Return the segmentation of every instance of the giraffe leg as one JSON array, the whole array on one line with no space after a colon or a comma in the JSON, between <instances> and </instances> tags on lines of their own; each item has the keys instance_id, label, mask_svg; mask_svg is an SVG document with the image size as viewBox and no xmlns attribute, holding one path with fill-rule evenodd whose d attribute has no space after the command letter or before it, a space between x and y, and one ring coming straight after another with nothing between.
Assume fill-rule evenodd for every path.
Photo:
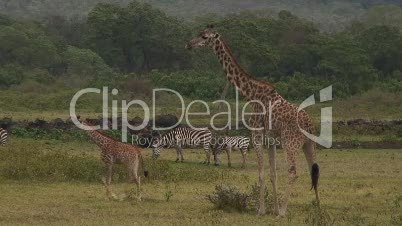
<instances>
[{"instance_id":1,"label":"giraffe leg","mask_svg":"<svg viewBox=\"0 0 402 226\"><path fill-rule=\"evenodd\" d=\"M292 144L296 146L285 145L284 148L286 155L287 161L289 165L288 176L288 181L282 206L281 207L279 211L279 215L282 216L286 215L287 208L287 204L289 199L290 194L293 192L293 186L297 178L296 161L298 149L296 148L298 144Z\"/></svg>"},{"instance_id":2,"label":"giraffe leg","mask_svg":"<svg viewBox=\"0 0 402 226\"><path fill-rule=\"evenodd\" d=\"M269 148L268 154L269 156L270 178L273 189L272 191L273 195L274 205L274 214L279 214L279 208L277 192L277 180L276 161L276 147L277 146L273 145Z\"/></svg>"},{"instance_id":3,"label":"giraffe leg","mask_svg":"<svg viewBox=\"0 0 402 226\"><path fill-rule=\"evenodd\" d=\"M230 146L227 150L228 163L228 167L231 167L231 157L232 149Z\"/></svg>"},{"instance_id":4,"label":"giraffe leg","mask_svg":"<svg viewBox=\"0 0 402 226\"><path fill-rule=\"evenodd\" d=\"M254 131L253 134L253 139L255 147L255 150L257 154L258 168L259 181L258 182L260 191L259 194L259 206L257 214L259 215L263 215L266 213L265 200L265 188L264 167L264 159L262 147L262 133L259 131Z\"/></svg>"},{"instance_id":5,"label":"giraffe leg","mask_svg":"<svg viewBox=\"0 0 402 226\"><path fill-rule=\"evenodd\" d=\"M141 195L141 189L140 180L140 176L138 176L138 170L139 164L138 159L137 159L134 166L133 173L134 182L137 186L137 198L140 202L142 198Z\"/></svg>"},{"instance_id":6,"label":"giraffe leg","mask_svg":"<svg viewBox=\"0 0 402 226\"><path fill-rule=\"evenodd\" d=\"M109 162L107 163L106 164L106 174L104 178L102 180L106 189L106 194L109 199L113 199L115 196L112 191L111 188L111 182L113 174L113 162Z\"/></svg>"},{"instance_id":7,"label":"giraffe leg","mask_svg":"<svg viewBox=\"0 0 402 226\"><path fill-rule=\"evenodd\" d=\"M137 193L136 195L139 200L141 200L140 189L140 181L139 183L140 178L138 175L139 160L134 160L127 165L127 166L129 178L128 177L128 182L130 185L129 189L128 190L125 195L125 197L127 197L132 198L134 194L136 189L133 187L133 183L137 185Z\"/></svg>"}]
</instances>

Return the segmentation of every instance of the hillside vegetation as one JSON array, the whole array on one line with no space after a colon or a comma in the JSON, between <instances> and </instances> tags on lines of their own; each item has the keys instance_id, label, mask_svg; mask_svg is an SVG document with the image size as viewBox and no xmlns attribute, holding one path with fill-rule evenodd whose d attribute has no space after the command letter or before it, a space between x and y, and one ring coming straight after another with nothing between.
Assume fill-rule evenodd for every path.
<instances>
[{"instance_id":1,"label":"hillside vegetation","mask_svg":"<svg viewBox=\"0 0 402 226\"><path fill-rule=\"evenodd\" d=\"M44 8L53 14L36 21L28 15L23 19L13 12L13 17L0 15L0 81L1 107L3 111L15 109L10 103L19 103L32 109L51 108L66 109L73 94L81 88L107 86L120 89L118 99L150 99L153 87L164 87L176 90L186 98L212 100L220 98L226 82L219 63L209 50L186 51L183 46L208 23L213 23L232 49L240 64L255 76L273 83L282 96L293 101L300 101L329 85L334 85L334 98L347 98L374 89L386 93L402 93L402 9L394 5L379 5L366 9L359 21L350 22L342 31L334 33L323 32L317 24L285 10L269 15L261 11L242 11L236 14L199 16L190 21L181 19L150 4L135 2L120 5L105 3L94 5L97 1L86 1L79 4L67 1L59 2L60 10L69 2L73 8L88 9L86 16L78 19L64 17L43 1L35 5L29 5L35 2L3 1L3 9L7 9L9 14L16 10L29 9L45 17ZM83 105L91 104L95 98L85 100ZM233 98L235 93L231 87L228 97ZM373 6L375 2L366 2L365 7Z\"/></svg>"}]
</instances>

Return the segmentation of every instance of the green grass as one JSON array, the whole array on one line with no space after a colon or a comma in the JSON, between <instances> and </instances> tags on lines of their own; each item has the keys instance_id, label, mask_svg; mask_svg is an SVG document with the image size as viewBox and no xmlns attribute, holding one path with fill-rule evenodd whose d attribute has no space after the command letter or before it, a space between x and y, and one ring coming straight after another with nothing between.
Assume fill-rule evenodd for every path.
<instances>
[{"instance_id":1,"label":"green grass","mask_svg":"<svg viewBox=\"0 0 402 226\"><path fill-rule=\"evenodd\" d=\"M274 225L292 225L311 224L314 195L310 188L310 181L304 157L300 154L298 169L299 177L290 201L288 217L278 219L271 215L260 217L251 212L240 213L217 210L203 197L213 192L216 184L228 184L238 186L241 191L248 192L257 179L256 161L255 152L250 152L247 169L240 169L241 155L237 152L233 153L234 168L230 169L226 166L226 157L222 156L223 163L222 167L206 166L199 163L205 158L202 150L184 150L185 163L174 163L175 155L174 150L162 150L160 161L167 163L171 178L144 179L143 190L144 201L138 202L133 200L119 201L107 201L104 189L96 172L93 176L98 177L90 183L86 178L55 180L49 180L43 176L32 179L18 179L0 177L0 225L50 224L55 225L179 225ZM319 150L318 157L321 169L320 189L322 206L336 225L401 225L402 169L402 150L362 150ZM81 156L85 153L86 158L98 161L100 152L93 144L86 142L66 142L15 138L5 147L0 147L0 151L13 156L11 151L20 152L35 151L49 153L66 153L71 156ZM284 154L279 149L278 160L279 189L283 194L286 178L286 166ZM129 185L118 180L113 186L116 193L122 193ZM4 166L15 160L2 158L0 162L0 168L3 173ZM150 161L151 150L145 150L146 159ZM269 170L266 171L268 190L272 190L269 183ZM81 171L88 166L77 164ZM150 171L150 175L164 173ZM30 164L34 166L36 162L33 160ZM15 161L15 165L21 164Z\"/></svg>"},{"instance_id":2,"label":"green grass","mask_svg":"<svg viewBox=\"0 0 402 226\"><path fill-rule=\"evenodd\" d=\"M306 109L318 125L320 118L320 109L324 107L333 107L333 121L349 120L354 119L379 120L390 120L401 119L402 101L402 95L395 93L383 92L379 90L372 90L365 93L344 99L335 99L332 101L324 103L319 103L317 98L317 104L307 108ZM0 96L4 97L0 101L1 110L0 114L0 118L6 117L10 117L16 120L32 120L38 118L48 120L56 118L66 119L70 117L69 110L69 103L74 94L74 91L60 91L53 94L42 93L37 94L6 91L0 91ZM102 116L102 101L100 95L94 94L95 95L85 96L77 102L77 115L80 115L84 118L88 117L95 118ZM156 114L175 114L180 117L182 110L181 105L176 96L164 95L157 98L156 103ZM194 125L208 125L212 116L216 113L226 111L226 109L218 110L217 104L213 104L212 101L206 101L211 111L211 116L202 116L190 117L191 121ZM121 98L130 101L136 99L142 99L152 108L152 102L150 98L133 97L128 95L115 98L121 106ZM142 109L134 105L130 108L128 113L129 117L133 117L138 116L142 118L144 114ZM205 106L194 104L189 112L206 112ZM232 126L235 122L235 100L229 100L231 106ZM226 115L223 117L218 117L215 122L217 124L226 124L227 120ZM245 103L240 97L239 110L240 114ZM185 107L193 100L185 98ZM109 108L112 108L110 103Z\"/></svg>"}]
</instances>

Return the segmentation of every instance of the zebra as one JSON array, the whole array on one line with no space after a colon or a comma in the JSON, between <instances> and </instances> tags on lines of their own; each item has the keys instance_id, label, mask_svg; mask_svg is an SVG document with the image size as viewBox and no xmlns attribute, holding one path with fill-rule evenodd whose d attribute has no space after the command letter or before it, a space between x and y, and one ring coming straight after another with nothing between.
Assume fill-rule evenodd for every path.
<instances>
[{"instance_id":1,"label":"zebra","mask_svg":"<svg viewBox=\"0 0 402 226\"><path fill-rule=\"evenodd\" d=\"M226 150L226 151L228 158L228 166L231 167L231 155L232 149L236 149L241 151L243 157L242 168L245 168L245 166L247 158L247 152L249 147L250 141L251 140L247 137L241 136L235 136L231 137L226 137L218 138L215 142L214 148L213 152L216 165L220 165L220 154L222 150Z\"/></svg>"},{"instance_id":2,"label":"zebra","mask_svg":"<svg viewBox=\"0 0 402 226\"><path fill-rule=\"evenodd\" d=\"M2 128L0 128L0 145L4 146L6 143L8 136L8 134L6 130Z\"/></svg>"},{"instance_id":3,"label":"zebra","mask_svg":"<svg viewBox=\"0 0 402 226\"><path fill-rule=\"evenodd\" d=\"M175 147L177 156L176 161L177 163L180 159L182 163L184 160L182 150L183 147L193 147L202 145L206 154L206 158L203 164L210 164L210 145L212 137L212 134L209 129L195 129L184 127L178 127L173 129L167 133L160 138L155 140L152 145L153 149L153 159L157 159L160 154L160 150L164 147Z\"/></svg>"}]
</instances>

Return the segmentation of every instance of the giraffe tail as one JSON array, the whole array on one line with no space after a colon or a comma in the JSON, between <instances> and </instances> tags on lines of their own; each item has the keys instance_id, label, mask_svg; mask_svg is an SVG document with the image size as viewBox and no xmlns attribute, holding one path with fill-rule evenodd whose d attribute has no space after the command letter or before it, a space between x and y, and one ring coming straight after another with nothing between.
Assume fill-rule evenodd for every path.
<instances>
[{"instance_id":1,"label":"giraffe tail","mask_svg":"<svg viewBox=\"0 0 402 226\"><path fill-rule=\"evenodd\" d=\"M312 185L311 189L317 190L318 185L319 173L320 175L319 169L319 165L316 163L315 162L312 166L311 173Z\"/></svg>"},{"instance_id":2,"label":"giraffe tail","mask_svg":"<svg viewBox=\"0 0 402 226\"><path fill-rule=\"evenodd\" d=\"M143 171L145 177L148 177L149 173L148 170L147 170L145 165L144 162L142 155L140 155L140 159Z\"/></svg>"}]
</instances>

